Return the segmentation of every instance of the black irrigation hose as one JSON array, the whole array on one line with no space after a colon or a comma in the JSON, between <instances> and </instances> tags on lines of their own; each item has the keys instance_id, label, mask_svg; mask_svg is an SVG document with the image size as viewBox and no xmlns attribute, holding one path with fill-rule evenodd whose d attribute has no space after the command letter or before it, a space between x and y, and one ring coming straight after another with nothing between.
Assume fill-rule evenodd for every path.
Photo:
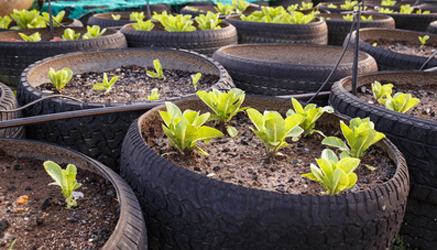
<instances>
[{"instance_id":1,"label":"black irrigation hose","mask_svg":"<svg viewBox=\"0 0 437 250\"><path fill-rule=\"evenodd\" d=\"M434 58L434 56L435 56L437 55L437 51L436 51L429 57L428 58L419 69L421 71L422 71L424 67L428 64L430 60Z\"/></svg>"},{"instance_id":2,"label":"black irrigation hose","mask_svg":"<svg viewBox=\"0 0 437 250\"><path fill-rule=\"evenodd\" d=\"M37 103L47 99L54 98L58 98L56 97L69 99L81 102L83 102L83 101L69 96L61 95L50 95L36 100L29 103L21 107L15 109L5 110L0 110L0 113L10 113L22 110Z\"/></svg>"}]
</instances>

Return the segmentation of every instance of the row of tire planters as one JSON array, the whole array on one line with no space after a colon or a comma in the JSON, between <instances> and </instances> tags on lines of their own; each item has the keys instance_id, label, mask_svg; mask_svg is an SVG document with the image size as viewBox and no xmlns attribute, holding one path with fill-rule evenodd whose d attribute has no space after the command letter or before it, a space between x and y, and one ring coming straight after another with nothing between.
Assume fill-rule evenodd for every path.
<instances>
[{"instance_id":1,"label":"row of tire planters","mask_svg":"<svg viewBox=\"0 0 437 250\"><path fill-rule=\"evenodd\" d=\"M380 71L389 70L418 70L428 60L427 56L400 53L377 46L373 46L374 43L380 44L380 41L387 41L395 46L397 44L420 47L421 43L417 37L422 36L429 35L430 39L426 41L426 46L433 47L437 47L437 36L429 33L418 32L405 30L393 29L365 28L360 30L359 45L360 50L369 54L376 60ZM437 58L433 58L426 63L425 69L435 67L437 66ZM356 30L352 34L350 41L350 48L354 48L355 42Z\"/></svg>"},{"instance_id":2,"label":"row of tire planters","mask_svg":"<svg viewBox=\"0 0 437 250\"><path fill-rule=\"evenodd\" d=\"M385 134L399 149L403 154L407 162L411 181L411 190L402 232L410 244L423 250L428 249L434 249L437 242L435 231L437 223L437 122L389 110L369 103L351 94L351 78L349 77L336 82L332 88L330 98L330 103L335 110L350 117L369 117L375 124L375 129ZM357 89L366 84L372 83L376 80L382 83L391 83L395 86L401 86L406 84L424 86L437 84L436 74L420 72L404 72L380 72L359 76L357 82Z\"/></svg>"},{"instance_id":3,"label":"row of tire planters","mask_svg":"<svg viewBox=\"0 0 437 250\"><path fill-rule=\"evenodd\" d=\"M205 14L209 11L214 13L218 13L215 6L195 5L190 5L182 8L180 11L181 14L189 14L195 17L201 14ZM259 10L259 6L258 4L250 3L249 7L243 12L244 15L248 15L255 11ZM226 18L227 15L220 15L219 17L222 19Z\"/></svg>"},{"instance_id":4,"label":"row of tire planters","mask_svg":"<svg viewBox=\"0 0 437 250\"><path fill-rule=\"evenodd\" d=\"M13 110L19 108L19 105L14 94L11 89L4 84L0 82L0 122L3 121L16 119L22 117L21 111L11 112L3 112ZM24 127L14 127L10 128L0 129L0 138L12 138L19 139L24 138Z\"/></svg>"},{"instance_id":5,"label":"row of tire planters","mask_svg":"<svg viewBox=\"0 0 437 250\"><path fill-rule=\"evenodd\" d=\"M312 93L317 91L330 74L340 56L343 48L335 46L311 45L289 44L244 44L224 47L214 53L213 58L226 68L237 87L242 89L251 94L274 96L278 96L294 94ZM346 51L344 57L328 83L323 89L323 91L329 91L332 84L336 81L352 74L353 55L353 51ZM365 53L360 53L358 61L358 74L376 72L378 69L376 62L372 57Z\"/></svg>"},{"instance_id":6,"label":"row of tire planters","mask_svg":"<svg viewBox=\"0 0 437 250\"><path fill-rule=\"evenodd\" d=\"M69 17L64 17L62 22L60 26L63 27L83 27L83 26L82 22L76 19L68 18ZM12 27L16 25L16 23L17 22L13 21L9 24L9 26L8 28ZM0 28L0 32L10 31L11 30L7 29Z\"/></svg>"},{"instance_id":7,"label":"row of tire planters","mask_svg":"<svg viewBox=\"0 0 437 250\"><path fill-rule=\"evenodd\" d=\"M155 136L161 129L162 121L158 114L158 110L165 110L165 105L153 109L134 121L123 142L121 164L121 175L131 186L139 198L148 229L149 237L149 248L154 249L270 249L337 249L389 249L400 228L404 213L409 185L407 169L402 155L387 139L378 144L387 152L397 167L395 176L387 182L371 190L333 195L321 195L287 194L246 187L210 178L172 163L150 148L142 136ZM242 106L249 106L258 110L276 110L283 115L292 106L289 101L261 98L247 98ZM181 110L190 109L203 112L210 111L198 98L175 103ZM337 127L341 118L336 115L325 114L320 119L320 123Z\"/></svg>"},{"instance_id":8,"label":"row of tire planters","mask_svg":"<svg viewBox=\"0 0 437 250\"><path fill-rule=\"evenodd\" d=\"M101 28L116 27L120 27L120 28L125 25L130 23L134 23L135 21L130 20L130 14L133 12L108 12L106 13L101 13L93 14L88 20L87 25L91 26L96 25L100 26ZM168 12L167 13L171 12L171 9L166 5L162 4L159 4L155 5L150 5L150 9L153 16L154 11L155 12L160 13L164 11ZM112 16L113 15L120 15L120 19L118 20L114 20ZM147 12L143 11L145 16L147 16ZM138 12L142 12L140 11L135 11Z\"/></svg>"},{"instance_id":9,"label":"row of tire planters","mask_svg":"<svg viewBox=\"0 0 437 250\"><path fill-rule=\"evenodd\" d=\"M217 75L219 79L212 87L222 89L228 89L234 86L230 77L223 67L211 59L193 52L154 48L155 49L136 48L138 49L125 49L89 52L80 52L52 57L38 62L26 68L22 75L21 81L17 91L17 98L22 106L37 99L50 96L35 88L48 82L48 72L51 67L58 71L65 67L71 69L76 74L82 74L88 72L104 72L124 66L135 65L153 67L153 60L158 58L165 69L180 70L190 72L198 72L205 74ZM71 148L88 155L110 167L118 173L121 145L124 137L132 121L142 114L141 110L107 114L95 116L68 119L37 124L28 126L27 131L28 138L51 142ZM146 100L138 102L127 101L123 103L101 103L81 102L59 98L52 98L40 102L22 111L25 117L76 110L121 106L133 104L147 104L148 108L162 104L165 100L150 101Z\"/></svg>"},{"instance_id":10,"label":"row of tire planters","mask_svg":"<svg viewBox=\"0 0 437 250\"><path fill-rule=\"evenodd\" d=\"M343 17L347 14L331 13L333 14L321 13L317 16L322 18L326 21L328 28L328 45L332 45L341 46L349 33L354 22L346 20ZM393 18L389 16L376 14L362 14L365 18L369 18L371 15L373 20L365 21L360 21L360 28L367 28L369 27L395 29L395 22ZM352 29L355 30L355 27Z\"/></svg>"},{"instance_id":11,"label":"row of tire planters","mask_svg":"<svg viewBox=\"0 0 437 250\"><path fill-rule=\"evenodd\" d=\"M428 33L437 34L437 21L433 21L435 22L431 22L428 27L426 32Z\"/></svg>"},{"instance_id":12,"label":"row of tire planters","mask_svg":"<svg viewBox=\"0 0 437 250\"><path fill-rule=\"evenodd\" d=\"M45 161L50 160L59 163L73 164L77 167L78 171L85 170L97 174L113 185L116 195L115 200L117 200L120 206L120 211L118 221L114 230L102 248L106 250L145 250L148 248L147 243L147 233L139 202L130 186L121 177L108 167L93 159L78 152L55 145L42 142L27 140L8 139L0 138L0 150L7 155L22 158Z\"/></svg>"},{"instance_id":13,"label":"row of tire planters","mask_svg":"<svg viewBox=\"0 0 437 250\"><path fill-rule=\"evenodd\" d=\"M49 41L51 36L49 29L29 29L25 30L4 32L0 33L0 81L12 87L17 86L22 72L29 65L41 59L56 55L79 51L86 51L107 49L126 48L127 44L124 35L116 31L108 30L100 37L88 39L84 39L65 41ZM21 40L19 33L23 33L28 36L36 32L40 32L42 41L38 42L17 42L9 41L11 38ZM54 36L62 37L66 28L54 28ZM87 28L74 28L75 32L83 34L87 32Z\"/></svg>"}]
</instances>

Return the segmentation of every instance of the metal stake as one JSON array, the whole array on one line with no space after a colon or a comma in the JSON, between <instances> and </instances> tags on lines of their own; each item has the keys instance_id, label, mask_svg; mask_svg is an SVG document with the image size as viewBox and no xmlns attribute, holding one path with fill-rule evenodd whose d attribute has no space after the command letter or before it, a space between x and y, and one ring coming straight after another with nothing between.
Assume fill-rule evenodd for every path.
<instances>
[{"instance_id":1,"label":"metal stake","mask_svg":"<svg viewBox=\"0 0 437 250\"><path fill-rule=\"evenodd\" d=\"M51 4L51 0L48 0L48 4L49 18L49 25L51 37L50 40L54 39L54 35L53 22L52 11Z\"/></svg>"},{"instance_id":2,"label":"metal stake","mask_svg":"<svg viewBox=\"0 0 437 250\"><path fill-rule=\"evenodd\" d=\"M358 12L353 16L355 16L356 26L356 34L355 41L354 56L353 60L352 77L352 94L356 96L357 90L356 91L357 85L358 66L359 48L359 32L360 28L361 10L361 4L358 4Z\"/></svg>"}]
</instances>

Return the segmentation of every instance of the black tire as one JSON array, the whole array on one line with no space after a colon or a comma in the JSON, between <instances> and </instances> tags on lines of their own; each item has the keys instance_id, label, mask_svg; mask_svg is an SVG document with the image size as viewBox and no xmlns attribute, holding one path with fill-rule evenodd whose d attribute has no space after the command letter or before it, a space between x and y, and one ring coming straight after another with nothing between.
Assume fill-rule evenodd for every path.
<instances>
[{"instance_id":1,"label":"black tire","mask_svg":"<svg viewBox=\"0 0 437 250\"><path fill-rule=\"evenodd\" d=\"M127 24L120 30L126 37L129 47L146 47L169 48L186 49L210 56L217 50L222 47L228 45L237 44L238 39L237 36L237 32L235 27L226 23L220 23L221 29L211 30L200 30L189 32L170 32L164 31L163 27L157 23L152 31L138 31L132 28L132 24Z\"/></svg>"},{"instance_id":2,"label":"black tire","mask_svg":"<svg viewBox=\"0 0 437 250\"><path fill-rule=\"evenodd\" d=\"M288 24L266 23L242 21L239 16L234 15L226 17L225 21L233 25L237 29L238 37L238 44L247 43L294 43L313 44L326 45L328 41L328 29L325 21L318 19L313 22L305 24Z\"/></svg>"},{"instance_id":3,"label":"black tire","mask_svg":"<svg viewBox=\"0 0 437 250\"><path fill-rule=\"evenodd\" d=\"M435 22L431 22L428 27L426 32L428 33L437 34L437 21L433 21Z\"/></svg>"},{"instance_id":4,"label":"black tire","mask_svg":"<svg viewBox=\"0 0 437 250\"><path fill-rule=\"evenodd\" d=\"M41 142L25 140L0 139L0 148L8 154L15 155L19 154L22 157L26 157L45 161L49 159L56 162L65 162L75 164L78 169L85 169L99 175L111 183L116 192L118 201L120 205L120 210L119 219L115 228L110 237L102 248L106 250L145 250L148 248L147 243L147 234L143 216L141 210L138 200L129 185L117 174L106 166L95 160L80 153L57 146Z\"/></svg>"},{"instance_id":5,"label":"black tire","mask_svg":"<svg viewBox=\"0 0 437 250\"><path fill-rule=\"evenodd\" d=\"M352 22L344 20L342 16L346 14L328 14L322 13L317 16L323 17L327 24L328 28L328 45L334 45L341 46L349 33L351 29ZM372 16L374 20L370 21L364 21L360 22L360 28L367 28L369 27L395 29L395 23L394 19L389 16L374 14L363 14L364 17ZM326 18L330 18L329 20Z\"/></svg>"},{"instance_id":6,"label":"black tire","mask_svg":"<svg viewBox=\"0 0 437 250\"><path fill-rule=\"evenodd\" d=\"M93 71L100 72L116 68L125 65L147 65L151 66L154 59L159 58L164 68L172 68L195 72L217 74L220 78L213 87L218 88L228 89L234 86L230 77L224 68L216 62L207 57L193 52L159 49L139 49L128 49L88 52L80 52L57 56L45 59L26 68L17 91L18 100L22 105L43 97L50 96L33 87L47 81L45 77L50 67L57 65L69 68L76 74ZM142 110L105 114L88 117L67 119L31 125L27 127L27 137L35 139L54 143L68 147L88 155L119 172L119 160L122 141L132 121L141 115L147 107ZM43 101L28 108L23 111L24 116L32 116L76 110L128 105L128 103L84 103L58 98L51 98ZM147 101L137 102L150 104L149 109L154 106L162 104L165 100L153 101Z\"/></svg>"},{"instance_id":7,"label":"black tire","mask_svg":"<svg viewBox=\"0 0 437 250\"><path fill-rule=\"evenodd\" d=\"M126 38L120 33L115 31L109 30L101 37L84 40L83 39L70 41L49 42L50 32L48 29L30 29L26 30L14 31L0 33L0 81L10 86L17 86L22 72L26 67L35 62L44 58L60 54L79 51L86 51L102 49L127 48ZM22 33L29 35L37 32L41 33L43 42L7 42L6 40L10 38L21 39L18 33ZM65 28L55 28L55 36L61 36L64 32ZM75 28L76 33L86 34L86 28Z\"/></svg>"},{"instance_id":8,"label":"black tire","mask_svg":"<svg viewBox=\"0 0 437 250\"><path fill-rule=\"evenodd\" d=\"M376 60L380 71L389 70L417 70L425 63L428 58L426 57L398 53L378 47L366 42L368 40L372 40L386 39L395 42L406 42L412 44L416 44L420 45L419 41L416 37L420 36L429 35L430 39L427 41L427 45L433 46L437 46L437 35L419 32L405 30L393 29L365 28L360 31L360 50L369 54ZM424 69L435 67L437 66L437 59L433 57L426 65ZM350 48L353 48L355 41L355 36L356 30L352 34L350 41Z\"/></svg>"},{"instance_id":9,"label":"black tire","mask_svg":"<svg viewBox=\"0 0 437 250\"><path fill-rule=\"evenodd\" d=\"M437 12L432 10L430 14L410 14L388 13L383 13L392 17L395 21L396 25L396 29L410 30L413 31L426 32L428 25L432 22L437 20Z\"/></svg>"},{"instance_id":10,"label":"black tire","mask_svg":"<svg viewBox=\"0 0 437 250\"><path fill-rule=\"evenodd\" d=\"M332 87L329 101L332 107L337 111L350 117L369 117L375 124L375 129L386 134L386 135L399 149L403 154L408 164L411 181L411 189L410 196L419 199L432 203L437 204L437 160L437 122L414 117L370 104L349 93L351 89L351 78L349 77L336 82ZM372 83L376 80L386 83L389 82L395 85L410 84L437 84L435 74L430 73L394 72L381 72L379 73L369 74L358 77L357 88L365 84Z\"/></svg>"},{"instance_id":11,"label":"black tire","mask_svg":"<svg viewBox=\"0 0 437 250\"><path fill-rule=\"evenodd\" d=\"M244 187L212 179L173 164L159 155L144 142L141 135L141 129L152 130L162 125L156 110L166 108L161 106L147 113L134 122L128 132L123 143L121 163L121 174L130 184L139 198L148 228L150 249L236 249L240 250L289 249L299 250L306 249L349 249L386 249L390 247L401 225L406 204L406 198L409 186L406 165L400 153L388 140L383 140L393 160L396 156L397 173L390 181L372 190L362 192L334 195L299 195L285 194ZM256 99L246 98L244 105L260 110L277 110L284 114L291 106L290 102L260 98ZM199 99L176 103L182 109L190 108L204 112L208 109ZM333 124L338 127L339 117L331 119L333 115L325 115L320 122L324 124Z\"/></svg>"},{"instance_id":12,"label":"black tire","mask_svg":"<svg viewBox=\"0 0 437 250\"><path fill-rule=\"evenodd\" d=\"M339 47L312 45L288 44L244 44L224 47L214 53L213 58L226 68L237 86L251 94L269 95L273 96L316 92L327 78L343 50ZM323 90L329 91L331 86L334 82L351 74L353 53L348 50L343 60ZM360 57L358 69L358 73L377 72L377 66L375 60L364 52Z\"/></svg>"},{"instance_id":13,"label":"black tire","mask_svg":"<svg viewBox=\"0 0 437 250\"><path fill-rule=\"evenodd\" d=\"M187 15L187 14L192 15L193 18L201 14L205 14L209 11L214 13L218 13L214 6L202 5L188 5L184 7L180 10L181 15L182 14ZM257 10L258 10L258 5L256 4L251 3L249 7L243 12L243 14L248 15ZM226 18L227 15L220 15L219 18L222 19ZM190 7L198 9L197 10L193 10L186 7Z\"/></svg>"},{"instance_id":14,"label":"black tire","mask_svg":"<svg viewBox=\"0 0 437 250\"><path fill-rule=\"evenodd\" d=\"M22 117L21 111L13 112L1 112L3 110L11 110L15 109L19 107L19 105L14 94L10 88L0 82L0 122L1 121L16 119ZM12 138L19 139L24 138L24 127L20 126L21 127L14 127L10 128L0 129L0 138Z\"/></svg>"}]
</instances>

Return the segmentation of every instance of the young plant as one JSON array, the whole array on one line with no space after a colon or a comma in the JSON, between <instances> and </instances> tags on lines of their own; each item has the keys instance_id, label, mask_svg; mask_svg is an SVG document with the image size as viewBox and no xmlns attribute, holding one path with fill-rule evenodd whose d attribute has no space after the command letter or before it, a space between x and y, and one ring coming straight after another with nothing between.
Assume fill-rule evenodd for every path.
<instances>
[{"instance_id":1,"label":"young plant","mask_svg":"<svg viewBox=\"0 0 437 250\"><path fill-rule=\"evenodd\" d=\"M420 102L420 100L416 98L412 98L412 95L399 92L397 92L392 98L389 94L386 99L381 98L377 100L382 104L388 109L399 112L404 113L413 108Z\"/></svg>"},{"instance_id":2,"label":"young plant","mask_svg":"<svg viewBox=\"0 0 437 250\"><path fill-rule=\"evenodd\" d=\"M357 6L358 2L359 1L345 1L343 5L342 3L340 6L341 9L349 10L353 10L356 4Z\"/></svg>"},{"instance_id":3,"label":"young plant","mask_svg":"<svg viewBox=\"0 0 437 250\"><path fill-rule=\"evenodd\" d=\"M396 3L396 1L388 0L383 0L382 2L381 0L381 5L384 6L394 6Z\"/></svg>"},{"instance_id":4,"label":"young plant","mask_svg":"<svg viewBox=\"0 0 437 250\"><path fill-rule=\"evenodd\" d=\"M416 14L430 14L430 12L431 11L427 10L418 9L417 11L416 9Z\"/></svg>"},{"instance_id":5,"label":"young plant","mask_svg":"<svg viewBox=\"0 0 437 250\"><path fill-rule=\"evenodd\" d=\"M26 42L37 42L41 41L41 34L38 32L37 32L33 33L34 34L28 36L22 33L19 33L20 37Z\"/></svg>"},{"instance_id":6,"label":"young plant","mask_svg":"<svg viewBox=\"0 0 437 250\"><path fill-rule=\"evenodd\" d=\"M145 17L144 12L132 12L130 15L130 21L142 21Z\"/></svg>"},{"instance_id":7,"label":"young plant","mask_svg":"<svg viewBox=\"0 0 437 250\"><path fill-rule=\"evenodd\" d=\"M55 72L56 71L52 68L50 68L48 75L49 79L58 91L60 93L62 93L62 89L71 79L73 75L73 72L68 68L64 68L60 70Z\"/></svg>"},{"instance_id":8,"label":"young plant","mask_svg":"<svg viewBox=\"0 0 437 250\"><path fill-rule=\"evenodd\" d=\"M380 13L394 13L394 10L392 10L388 8L381 8L377 11Z\"/></svg>"},{"instance_id":9,"label":"young plant","mask_svg":"<svg viewBox=\"0 0 437 250\"><path fill-rule=\"evenodd\" d=\"M52 161L45 161L43 164L46 171L55 182L48 184L51 185L57 185L62 188L62 192L66 200L68 210L72 207L76 207L77 203L72 194L74 190L82 186L82 184L78 183L76 179L77 170L75 165L71 164L67 165L66 169L62 169L59 165Z\"/></svg>"},{"instance_id":10,"label":"young plant","mask_svg":"<svg viewBox=\"0 0 437 250\"><path fill-rule=\"evenodd\" d=\"M81 34L79 33L76 34L74 30L69 28L68 28L64 30L64 33L61 38L63 41L72 40L77 40L79 39Z\"/></svg>"},{"instance_id":11,"label":"young plant","mask_svg":"<svg viewBox=\"0 0 437 250\"><path fill-rule=\"evenodd\" d=\"M52 16L53 18L53 27L57 27L61 24L63 19L65 15L65 11L60 11L56 16ZM49 13L45 12L43 12L41 13L43 17L46 24L46 26L50 26L50 17Z\"/></svg>"},{"instance_id":12,"label":"young plant","mask_svg":"<svg viewBox=\"0 0 437 250\"><path fill-rule=\"evenodd\" d=\"M384 133L377 132L374 128L374 123L368 118L362 119L358 117L350 120L350 126L348 126L342 121L340 121L340 125L342 133L346 140L347 144L339 138L333 136L325 138L322 142L323 145L325 145L337 148L341 151L340 158L351 157L361 159L364 155L367 149L371 146L385 137Z\"/></svg>"},{"instance_id":13,"label":"young plant","mask_svg":"<svg viewBox=\"0 0 437 250\"><path fill-rule=\"evenodd\" d=\"M87 39L100 37L104 34L107 29L105 28L101 31L100 32L100 27L97 25L93 25L92 27L88 26L87 27L87 32L83 35L83 39Z\"/></svg>"},{"instance_id":14,"label":"young plant","mask_svg":"<svg viewBox=\"0 0 437 250\"><path fill-rule=\"evenodd\" d=\"M431 37L428 35L424 35L423 37L419 36L418 35L419 42L420 40L421 44L420 48L424 49L426 46L425 47L427 40Z\"/></svg>"},{"instance_id":15,"label":"young plant","mask_svg":"<svg viewBox=\"0 0 437 250\"><path fill-rule=\"evenodd\" d=\"M111 14L112 19L115 20L120 20L121 16L120 14Z\"/></svg>"},{"instance_id":16,"label":"young plant","mask_svg":"<svg viewBox=\"0 0 437 250\"><path fill-rule=\"evenodd\" d=\"M411 14L414 10L414 8L409 5L411 4L404 4L406 5L401 5L399 13L402 14Z\"/></svg>"},{"instance_id":17,"label":"young plant","mask_svg":"<svg viewBox=\"0 0 437 250\"><path fill-rule=\"evenodd\" d=\"M220 29L222 28L218 25L223 21L220 19L219 18L219 14L217 13L215 14L211 12L207 12L207 15L201 14L199 16L195 17L195 19L198 25L199 29L204 30L209 30Z\"/></svg>"},{"instance_id":18,"label":"young plant","mask_svg":"<svg viewBox=\"0 0 437 250\"><path fill-rule=\"evenodd\" d=\"M244 0L232 0L232 5L236 13L239 14L243 13L249 6L250 4Z\"/></svg>"},{"instance_id":19,"label":"young plant","mask_svg":"<svg viewBox=\"0 0 437 250\"><path fill-rule=\"evenodd\" d=\"M164 79L165 81L165 75L164 77L162 66L159 60L160 59L158 59L153 60L153 61L155 72L151 71L146 71L147 76L151 77L152 78Z\"/></svg>"},{"instance_id":20,"label":"young plant","mask_svg":"<svg viewBox=\"0 0 437 250\"><path fill-rule=\"evenodd\" d=\"M215 9L219 14L224 15L228 15L233 13L234 9L230 4L228 4L224 5L223 3L217 2L217 7L216 5Z\"/></svg>"},{"instance_id":21,"label":"young plant","mask_svg":"<svg viewBox=\"0 0 437 250\"><path fill-rule=\"evenodd\" d=\"M269 154L274 154L281 148L289 144L285 141L288 138L294 138L299 136L305 131L299 126L306 118L298 114L294 114L289 116L284 120L282 116L278 112L274 111L266 111L262 114L255 109L250 108L246 111L252 123L255 125L256 129L250 128L264 144Z\"/></svg>"},{"instance_id":22,"label":"young plant","mask_svg":"<svg viewBox=\"0 0 437 250\"><path fill-rule=\"evenodd\" d=\"M199 9L191 6L185 6L186 9L190 11L199 11ZM202 10L200 10L200 12L205 12Z\"/></svg>"},{"instance_id":23,"label":"young plant","mask_svg":"<svg viewBox=\"0 0 437 250\"><path fill-rule=\"evenodd\" d=\"M202 76L202 74L200 73L198 73L194 75L189 76L191 77L191 78L194 89L197 90L197 84Z\"/></svg>"},{"instance_id":24,"label":"young plant","mask_svg":"<svg viewBox=\"0 0 437 250\"><path fill-rule=\"evenodd\" d=\"M349 21L353 21L353 17L354 18L352 14L347 14L342 16L344 20ZM366 21L372 21L373 19L373 18L371 15L367 17L363 16L361 16L361 20Z\"/></svg>"},{"instance_id":25,"label":"young plant","mask_svg":"<svg viewBox=\"0 0 437 250\"><path fill-rule=\"evenodd\" d=\"M6 15L7 16L1 17L0 15L0 28L3 29L8 29L9 25L11 22L12 21L10 17Z\"/></svg>"},{"instance_id":26,"label":"young plant","mask_svg":"<svg viewBox=\"0 0 437 250\"><path fill-rule=\"evenodd\" d=\"M194 23L191 19L191 15L180 15L182 14L174 16L172 15L163 15L159 17L161 23L164 27L165 30L171 32L182 32L195 31L197 27L193 26L193 22Z\"/></svg>"},{"instance_id":27,"label":"young plant","mask_svg":"<svg viewBox=\"0 0 437 250\"><path fill-rule=\"evenodd\" d=\"M15 244L17 240L17 238L15 238L12 242L8 249L8 250L12 250L14 245L15 245Z\"/></svg>"},{"instance_id":28,"label":"young plant","mask_svg":"<svg viewBox=\"0 0 437 250\"><path fill-rule=\"evenodd\" d=\"M46 24L44 18L40 16L38 11L36 10L30 10L32 11L25 10L17 11L19 10L14 9L13 13L9 15L15 20L17 26L12 27L11 29L26 29L41 28L45 28Z\"/></svg>"},{"instance_id":29,"label":"young plant","mask_svg":"<svg viewBox=\"0 0 437 250\"><path fill-rule=\"evenodd\" d=\"M310 165L311 173L303 174L302 176L318 182L323 186L326 191L322 194L332 195L337 194L342 191L348 189L352 187L356 184L357 180L357 176L354 172L360 163L360 159L347 157L340 160L339 161L336 155L332 150L328 149L323 149L320 159L315 159L319 167L311 163Z\"/></svg>"},{"instance_id":30,"label":"young plant","mask_svg":"<svg viewBox=\"0 0 437 250\"><path fill-rule=\"evenodd\" d=\"M291 109L286 112L287 117L294 114L298 114L304 117L306 119L299 125L304 129L305 133L304 136L310 135L316 132L320 134L324 137L326 136L320 131L314 129L316 121L317 121L324 112L330 113L334 113L334 109L330 106L320 107L317 108L316 104L309 104L304 107L306 108L303 108L301 104L295 98L291 98L294 110Z\"/></svg>"},{"instance_id":31,"label":"young plant","mask_svg":"<svg viewBox=\"0 0 437 250\"><path fill-rule=\"evenodd\" d=\"M292 11L294 12L289 13L281 6L275 8L266 6L262 7L262 11L256 11L250 14L249 16L241 15L241 20L246 21L258 22L271 23L275 23L298 24L303 24L308 23L312 21L316 18L316 14L314 12L306 15L301 12L297 11Z\"/></svg>"},{"instance_id":32,"label":"young plant","mask_svg":"<svg viewBox=\"0 0 437 250\"><path fill-rule=\"evenodd\" d=\"M379 99L384 97L391 96L393 86L394 85L390 83L383 85L381 85L381 83L377 81L375 81L372 85L372 92L375 99L379 100Z\"/></svg>"},{"instance_id":33,"label":"young plant","mask_svg":"<svg viewBox=\"0 0 437 250\"><path fill-rule=\"evenodd\" d=\"M136 30L147 31L151 31L154 27L155 26L152 22L151 20L143 21L140 20L136 23L132 24L132 27Z\"/></svg>"},{"instance_id":34,"label":"young plant","mask_svg":"<svg viewBox=\"0 0 437 250\"><path fill-rule=\"evenodd\" d=\"M202 125L208 120L210 114L209 112L200 115L200 111L186 110L182 113L180 109L174 104L170 102L165 103L167 111L158 111L165 124L162 124L163 131L167 136L172 146L178 150L178 152L184 155L186 151L195 148L201 153L205 155L209 155L195 144L196 142L201 140L207 143L213 138L220 137L224 134L217 129Z\"/></svg>"},{"instance_id":35,"label":"young plant","mask_svg":"<svg viewBox=\"0 0 437 250\"><path fill-rule=\"evenodd\" d=\"M301 7L298 9L303 10L307 10L312 9L314 4L311 2L307 3L303 1L301 3Z\"/></svg>"},{"instance_id":36,"label":"young plant","mask_svg":"<svg viewBox=\"0 0 437 250\"><path fill-rule=\"evenodd\" d=\"M338 6L332 3L331 3L326 6L329 8L331 8L336 9L337 7Z\"/></svg>"},{"instance_id":37,"label":"young plant","mask_svg":"<svg viewBox=\"0 0 437 250\"><path fill-rule=\"evenodd\" d=\"M104 94L105 94L109 93L114 83L118 80L119 76L115 76L111 78L112 79L108 81L108 77L106 73L104 73L103 80L104 81L100 83L96 83L93 87L94 90L105 90Z\"/></svg>"},{"instance_id":38,"label":"young plant","mask_svg":"<svg viewBox=\"0 0 437 250\"><path fill-rule=\"evenodd\" d=\"M159 93L158 95L158 90L159 89L156 88L152 89L151 94L151 95L146 97L149 98L147 99L151 101L155 100L158 100L160 97Z\"/></svg>"}]
</instances>

